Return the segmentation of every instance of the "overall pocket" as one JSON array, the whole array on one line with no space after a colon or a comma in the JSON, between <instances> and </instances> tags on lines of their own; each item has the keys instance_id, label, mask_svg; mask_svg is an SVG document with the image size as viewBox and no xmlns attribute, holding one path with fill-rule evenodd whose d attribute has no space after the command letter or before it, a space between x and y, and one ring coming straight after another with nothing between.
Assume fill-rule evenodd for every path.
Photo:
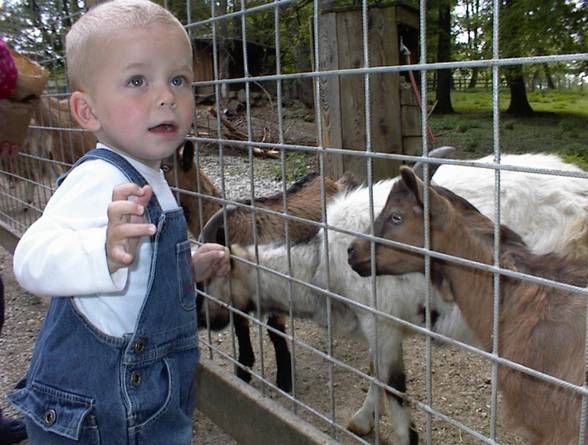
<instances>
[{"instance_id":1,"label":"overall pocket","mask_svg":"<svg viewBox=\"0 0 588 445\"><path fill-rule=\"evenodd\" d=\"M196 303L193 278L190 242L188 241L184 241L176 244L176 265L178 284L178 291L180 304L183 309L190 311L195 309Z\"/></svg>"},{"instance_id":2,"label":"overall pocket","mask_svg":"<svg viewBox=\"0 0 588 445\"><path fill-rule=\"evenodd\" d=\"M43 430L71 440L79 440L83 438L85 444L100 444L99 433L95 417L92 413L95 402L92 398L61 390L42 383L33 381L31 385L17 390L9 395L8 399L37 426Z\"/></svg>"}]
</instances>

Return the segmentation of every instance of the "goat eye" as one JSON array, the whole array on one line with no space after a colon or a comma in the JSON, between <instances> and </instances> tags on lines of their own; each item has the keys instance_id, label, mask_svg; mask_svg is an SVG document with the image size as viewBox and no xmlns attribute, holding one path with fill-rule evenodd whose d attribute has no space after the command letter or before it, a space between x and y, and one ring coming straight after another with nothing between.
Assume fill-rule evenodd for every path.
<instances>
[{"instance_id":1,"label":"goat eye","mask_svg":"<svg viewBox=\"0 0 588 445\"><path fill-rule=\"evenodd\" d=\"M170 172L171 170L171 166L168 164L162 164L161 168L164 174L166 174Z\"/></svg>"},{"instance_id":2,"label":"goat eye","mask_svg":"<svg viewBox=\"0 0 588 445\"><path fill-rule=\"evenodd\" d=\"M393 213L390 217L390 220L393 224L398 225L402 223L403 221L403 216L397 213Z\"/></svg>"}]
</instances>

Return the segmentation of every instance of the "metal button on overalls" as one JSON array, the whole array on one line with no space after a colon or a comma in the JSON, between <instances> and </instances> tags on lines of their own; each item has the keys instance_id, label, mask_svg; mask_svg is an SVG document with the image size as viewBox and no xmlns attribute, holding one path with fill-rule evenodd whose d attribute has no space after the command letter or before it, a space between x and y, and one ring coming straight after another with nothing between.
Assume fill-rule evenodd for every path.
<instances>
[{"instance_id":1,"label":"metal button on overalls","mask_svg":"<svg viewBox=\"0 0 588 445\"><path fill-rule=\"evenodd\" d=\"M50 409L46 411L46 412L43 419L46 426L51 426L55 423L56 419L56 412L54 409Z\"/></svg>"},{"instance_id":2,"label":"metal button on overalls","mask_svg":"<svg viewBox=\"0 0 588 445\"><path fill-rule=\"evenodd\" d=\"M136 353L140 353L144 352L145 348L145 340L144 338L140 338L135 342L134 346L134 350Z\"/></svg>"},{"instance_id":3,"label":"metal button on overalls","mask_svg":"<svg viewBox=\"0 0 588 445\"><path fill-rule=\"evenodd\" d=\"M131 382L134 386L138 386L141 382L141 376L140 372L135 370L136 371L132 371L131 376L130 375Z\"/></svg>"}]
</instances>

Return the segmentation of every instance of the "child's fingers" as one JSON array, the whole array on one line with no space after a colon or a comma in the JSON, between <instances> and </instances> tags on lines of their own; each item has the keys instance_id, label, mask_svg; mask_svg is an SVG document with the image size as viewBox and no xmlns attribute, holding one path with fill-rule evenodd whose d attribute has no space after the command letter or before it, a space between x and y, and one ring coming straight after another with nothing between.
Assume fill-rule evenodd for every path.
<instances>
[{"instance_id":1,"label":"child's fingers","mask_svg":"<svg viewBox=\"0 0 588 445\"><path fill-rule=\"evenodd\" d=\"M107 260L110 264L116 266L111 272L122 266L126 266L130 264L134 261L134 257L136 250L136 244L138 239L145 236L149 236L154 234L156 230L155 226L151 224L122 224L112 227L107 234L107 244L106 248Z\"/></svg>"},{"instance_id":2,"label":"child's fingers","mask_svg":"<svg viewBox=\"0 0 588 445\"><path fill-rule=\"evenodd\" d=\"M218 266L216 270L216 274L219 278L220 277L227 275L230 271L230 261L226 260L227 261L222 261Z\"/></svg>"},{"instance_id":3,"label":"child's fingers","mask_svg":"<svg viewBox=\"0 0 588 445\"><path fill-rule=\"evenodd\" d=\"M150 236L154 234L156 229L153 224L141 223L135 223L133 224L120 224L112 228L111 235L113 240L117 240L121 241L133 238L139 238L145 236Z\"/></svg>"},{"instance_id":4,"label":"child's fingers","mask_svg":"<svg viewBox=\"0 0 588 445\"><path fill-rule=\"evenodd\" d=\"M132 263L133 259L132 255L126 251L124 244L116 244L112 248L108 250L108 257L109 261L119 266L126 266Z\"/></svg>"},{"instance_id":5,"label":"child's fingers","mask_svg":"<svg viewBox=\"0 0 588 445\"><path fill-rule=\"evenodd\" d=\"M110 203L107 209L107 213L108 219L110 224L122 224L128 222L130 216L143 216L144 212L144 207L140 204L130 201L123 200L125 201L114 201Z\"/></svg>"},{"instance_id":6,"label":"child's fingers","mask_svg":"<svg viewBox=\"0 0 588 445\"><path fill-rule=\"evenodd\" d=\"M153 191L151 187L152 186L146 185L144 187L140 189L140 194L134 194L129 198L133 201L145 207L147 206L153 194Z\"/></svg>"},{"instance_id":7,"label":"child's fingers","mask_svg":"<svg viewBox=\"0 0 588 445\"><path fill-rule=\"evenodd\" d=\"M144 191L137 184L131 183L125 183L117 186L113 188L112 197L112 201L127 201L131 195L139 196L143 195Z\"/></svg>"},{"instance_id":8,"label":"child's fingers","mask_svg":"<svg viewBox=\"0 0 588 445\"><path fill-rule=\"evenodd\" d=\"M204 253L212 251L225 251L225 247L219 244L215 243L206 243L199 247L198 251L202 253Z\"/></svg>"},{"instance_id":9,"label":"child's fingers","mask_svg":"<svg viewBox=\"0 0 588 445\"><path fill-rule=\"evenodd\" d=\"M210 265L214 263L225 256L224 250L211 250L203 252L201 249L197 252L197 256L196 260L198 264L202 265L203 268Z\"/></svg>"}]
</instances>

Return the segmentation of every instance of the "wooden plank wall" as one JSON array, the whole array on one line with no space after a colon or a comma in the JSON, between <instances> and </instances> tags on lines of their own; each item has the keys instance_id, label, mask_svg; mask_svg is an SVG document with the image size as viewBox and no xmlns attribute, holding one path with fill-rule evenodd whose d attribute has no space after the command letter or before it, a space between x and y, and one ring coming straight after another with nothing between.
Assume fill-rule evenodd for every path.
<instances>
[{"instance_id":1,"label":"wooden plank wall","mask_svg":"<svg viewBox=\"0 0 588 445\"><path fill-rule=\"evenodd\" d=\"M364 151L366 147L365 75L344 75L322 77L320 103L324 146ZM376 152L404 154L403 119L414 119L403 115L401 108L400 74L396 73L370 74L370 109L371 151ZM319 27L320 37L320 71L364 67L361 9L345 8L325 11L321 14ZM369 67L400 65L397 5L385 7L369 7L368 17ZM328 155L326 165L327 175L339 177L346 171L351 171L358 179L365 180L367 175L367 162L364 158L352 156ZM375 160L373 166L374 180L397 175L400 161ZM411 123L410 137L415 136ZM407 112L414 111L411 107Z\"/></svg>"}]
</instances>

